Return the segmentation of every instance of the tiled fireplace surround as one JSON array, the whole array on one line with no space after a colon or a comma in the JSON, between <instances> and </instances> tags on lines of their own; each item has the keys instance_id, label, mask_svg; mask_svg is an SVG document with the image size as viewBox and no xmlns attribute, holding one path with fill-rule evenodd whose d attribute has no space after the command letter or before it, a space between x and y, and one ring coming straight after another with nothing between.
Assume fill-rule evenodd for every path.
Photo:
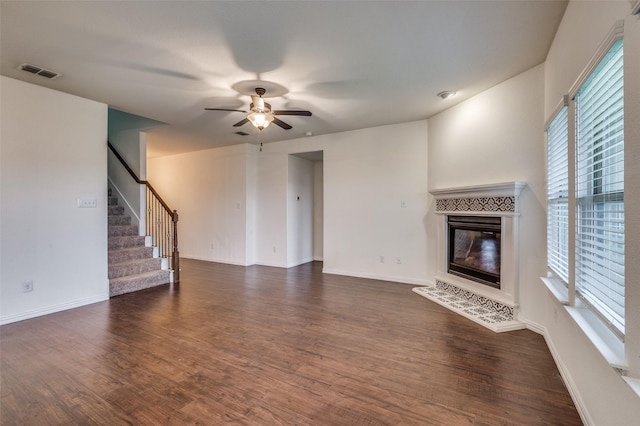
<instances>
[{"instance_id":1,"label":"tiled fireplace surround","mask_svg":"<svg viewBox=\"0 0 640 426\"><path fill-rule=\"evenodd\" d=\"M494 331L498 332L524 328L524 324L518 320L518 239L519 235L518 220L520 213L520 193L527 184L520 182L503 183L433 190L431 193L435 199L437 222L437 272L435 278L435 286L415 287L414 292L446 307ZM464 216L492 216L501 218L501 288L497 289L459 276L447 273L448 234L447 227L447 219L449 215Z\"/></svg>"}]
</instances>

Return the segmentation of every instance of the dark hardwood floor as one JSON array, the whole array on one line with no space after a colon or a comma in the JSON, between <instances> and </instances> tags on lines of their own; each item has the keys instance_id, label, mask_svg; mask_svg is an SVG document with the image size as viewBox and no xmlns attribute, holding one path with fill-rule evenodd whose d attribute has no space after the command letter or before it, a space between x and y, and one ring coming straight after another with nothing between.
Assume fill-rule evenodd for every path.
<instances>
[{"instance_id":1,"label":"dark hardwood floor","mask_svg":"<svg viewBox=\"0 0 640 426\"><path fill-rule=\"evenodd\" d=\"M542 337L528 330L496 334L412 292L409 285L322 274L320 262L287 269L256 266L246 268L184 259L180 288L161 287L117 297L108 301L0 327L1 361L1 421L2 425L96 424L105 425L224 424L273 425L576 425L582 424Z\"/></svg>"}]
</instances>

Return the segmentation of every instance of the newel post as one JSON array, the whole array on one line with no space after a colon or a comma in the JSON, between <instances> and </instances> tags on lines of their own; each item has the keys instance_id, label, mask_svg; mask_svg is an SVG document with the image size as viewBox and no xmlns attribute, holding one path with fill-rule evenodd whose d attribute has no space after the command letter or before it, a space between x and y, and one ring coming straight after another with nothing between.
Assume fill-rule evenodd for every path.
<instances>
[{"instance_id":1,"label":"newel post","mask_svg":"<svg viewBox=\"0 0 640 426\"><path fill-rule=\"evenodd\" d=\"M177 225L178 219L178 215L177 210L173 210L172 218L173 228L173 243L172 264L174 284L178 284L180 281L180 272L178 242Z\"/></svg>"}]
</instances>

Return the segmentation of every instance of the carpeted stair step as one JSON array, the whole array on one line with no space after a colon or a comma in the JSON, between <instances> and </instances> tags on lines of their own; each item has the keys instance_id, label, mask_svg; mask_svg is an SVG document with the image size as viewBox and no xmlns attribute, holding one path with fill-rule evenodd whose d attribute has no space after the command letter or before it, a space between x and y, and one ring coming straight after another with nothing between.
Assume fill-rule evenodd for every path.
<instances>
[{"instance_id":1,"label":"carpeted stair step","mask_svg":"<svg viewBox=\"0 0 640 426\"><path fill-rule=\"evenodd\" d=\"M108 248L110 251L120 249L141 246L145 246L145 236L124 236L108 237Z\"/></svg>"},{"instance_id":2,"label":"carpeted stair step","mask_svg":"<svg viewBox=\"0 0 640 426\"><path fill-rule=\"evenodd\" d=\"M138 227L134 225L109 225L108 228L108 237L127 236L134 236L138 235Z\"/></svg>"},{"instance_id":3,"label":"carpeted stair step","mask_svg":"<svg viewBox=\"0 0 640 426\"><path fill-rule=\"evenodd\" d=\"M131 218L130 216L118 215L109 215L108 218L108 225L131 225Z\"/></svg>"},{"instance_id":4,"label":"carpeted stair step","mask_svg":"<svg viewBox=\"0 0 640 426\"><path fill-rule=\"evenodd\" d=\"M109 216L120 215L124 215L124 207L122 206L117 205L113 206L114 205L109 205L108 208L108 214Z\"/></svg>"},{"instance_id":5,"label":"carpeted stair step","mask_svg":"<svg viewBox=\"0 0 640 426\"><path fill-rule=\"evenodd\" d=\"M158 270L141 274L122 277L109 280L110 290L110 297L119 295L152 287L170 283L170 270Z\"/></svg>"},{"instance_id":6,"label":"carpeted stair step","mask_svg":"<svg viewBox=\"0 0 640 426\"><path fill-rule=\"evenodd\" d=\"M154 248L145 246L146 236L138 236L138 227L131 224L131 217L125 215L124 207L118 205L118 198L111 195L111 189L109 189L108 208L108 272L110 292L110 297L116 296L156 286L170 283L172 271L165 269L161 269L163 265L163 259L154 256Z\"/></svg>"},{"instance_id":7,"label":"carpeted stair step","mask_svg":"<svg viewBox=\"0 0 640 426\"><path fill-rule=\"evenodd\" d=\"M160 270L162 259L160 258L147 258L112 264L109 265L108 272L108 276L109 280L126 276L143 274L148 272Z\"/></svg>"},{"instance_id":8,"label":"carpeted stair step","mask_svg":"<svg viewBox=\"0 0 640 426\"><path fill-rule=\"evenodd\" d=\"M133 247L113 250L109 250L108 255L108 260L109 266L119 263L132 261L136 260L147 259L153 258L153 247L137 246L139 247Z\"/></svg>"}]
</instances>

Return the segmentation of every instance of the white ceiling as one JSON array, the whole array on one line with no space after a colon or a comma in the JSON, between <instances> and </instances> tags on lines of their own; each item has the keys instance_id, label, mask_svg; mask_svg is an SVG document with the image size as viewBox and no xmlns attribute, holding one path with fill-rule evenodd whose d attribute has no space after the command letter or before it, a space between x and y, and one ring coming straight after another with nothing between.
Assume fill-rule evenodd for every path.
<instances>
[{"instance_id":1,"label":"white ceiling","mask_svg":"<svg viewBox=\"0 0 640 426\"><path fill-rule=\"evenodd\" d=\"M475 1L109 1L2 1L0 13L1 74L105 103L111 107L169 124L148 132L149 156L154 156L247 142L256 143L304 137L306 131L317 135L424 119L543 62L568 2L551 0ZM273 125L260 133L248 123L240 128L231 127L245 116L238 112L203 111L204 107L248 109L250 98L243 93L257 81L284 94L268 100L274 109L309 109L313 117L279 117L294 127L288 131ZM50 80L15 69L24 62L62 73L62 78ZM457 96L443 101L435 95L442 90L457 91ZM249 132L249 137L234 134L238 130Z\"/></svg>"}]
</instances>

